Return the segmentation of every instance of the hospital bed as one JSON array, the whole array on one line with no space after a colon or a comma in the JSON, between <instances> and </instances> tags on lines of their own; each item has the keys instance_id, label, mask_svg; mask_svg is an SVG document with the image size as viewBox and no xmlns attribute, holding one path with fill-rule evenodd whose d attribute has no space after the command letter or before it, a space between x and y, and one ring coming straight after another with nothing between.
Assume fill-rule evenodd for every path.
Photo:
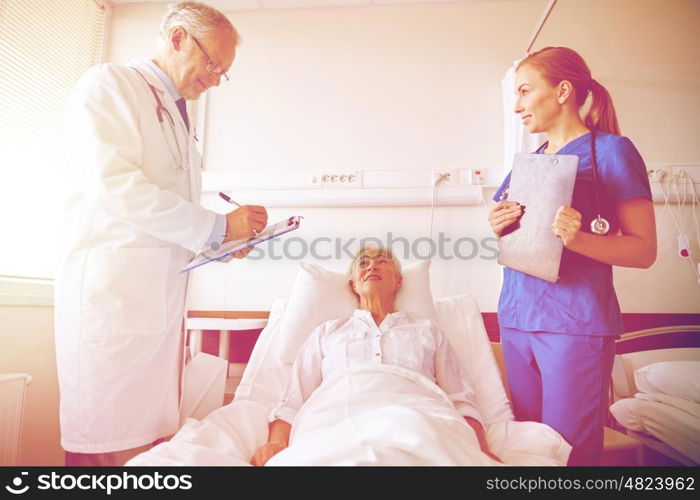
<instances>
[{"instance_id":1,"label":"hospital bed","mask_svg":"<svg viewBox=\"0 0 700 500\"><path fill-rule=\"evenodd\" d=\"M700 465L700 325L690 325L646 330L627 333L617 340L613 374L611 414L619 425L630 435L644 444L643 465L665 465L678 463L691 466Z\"/></svg>"},{"instance_id":2,"label":"hospital bed","mask_svg":"<svg viewBox=\"0 0 700 500\"><path fill-rule=\"evenodd\" d=\"M214 411L201 420L189 419L173 438L132 459L127 465L247 465L255 450L267 440L268 420L271 410L276 406L290 374L293 358L310 331L309 325L315 326L324 320L340 317L353 305L343 293L349 293L344 275L327 271L319 266L303 264L289 298L276 300L271 309L268 323L258 338L232 403ZM446 298L433 302L427 278L427 264L404 269L404 284L397 300L397 308L417 314L412 308L429 307L422 314L432 315L455 349L474 387L478 407L484 419L489 446L507 465L566 465L571 446L556 432L544 424L532 422L515 422L478 306L471 296L463 295ZM350 441L339 435L322 435L325 449L331 437L335 451L331 454L317 450L307 443L300 453L284 453L298 445L293 438L289 448L272 459L269 465L426 465L495 465L484 454L455 449L454 443L445 445L446 449L440 449L442 442L453 440L454 436L441 435L442 430L401 421L401 416L379 414L375 421L387 420L391 427ZM372 453L358 456L358 440ZM400 402L392 410L401 413ZM455 413L463 425L462 417Z\"/></svg>"}]
</instances>

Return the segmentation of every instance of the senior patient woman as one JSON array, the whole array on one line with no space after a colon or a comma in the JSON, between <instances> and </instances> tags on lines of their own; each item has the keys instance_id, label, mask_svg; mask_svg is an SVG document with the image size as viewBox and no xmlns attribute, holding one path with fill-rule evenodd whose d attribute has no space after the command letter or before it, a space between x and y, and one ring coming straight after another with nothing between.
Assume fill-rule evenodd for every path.
<instances>
[{"instance_id":1,"label":"senior patient woman","mask_svg":"<svg viewBox=\"0 0 700 500\"><path fill-rule=\"evenodd\" d=\"M273 411L268 441L256 450L250 463L260 466L289 445L290 433L296 415L315 390L327 380L341 373L363 365L394 365L417 372L433 381L449 398L457 413L462 415L476 435L481 451L493 459L498 460L488 449L484 430L474 403L474 394L455 352L444 335L429 321L415 318L395 309L395 299L402 282L400 264L387 249L360 249L351 265L349 272L349 285L359 298L359 308L349 317L327 322L315 329L294 362L291 379L284 391L280 405ZM469 428L464 425L466 434Z\"/></svg>"}]
</instances>

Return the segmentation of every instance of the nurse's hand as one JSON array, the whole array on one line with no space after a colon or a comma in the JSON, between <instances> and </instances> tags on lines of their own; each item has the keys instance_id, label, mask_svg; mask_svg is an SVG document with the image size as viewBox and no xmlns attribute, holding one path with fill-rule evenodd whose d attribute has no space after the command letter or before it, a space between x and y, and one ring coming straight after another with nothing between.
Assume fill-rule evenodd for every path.
<instances>
[{"instance_id":1,"label":"nurse's hand","mask_svg":"<svg viewBox=\"0 0 700 500\"><path fill-rule=\"evenodd\" d=\"M564 205L559 208L555 215L554 221L551 227L552 231L557 237L561 238L565 246L569 246L574 240L579 233L581 226L581 213L568 205Z\"/></svg>"},{"instance_id":2,"label":"nurse's hand","mask_svg":"<svg viewBox=\"0 0 700 500\"><path fill-rule=\"evenodd\" d=\"M272 441L273 442L268 442L258 448L250 462L254 466L263 466L268 460L281 451L286 447L283 443Z\"/></svg>"},{"instance_id":3,"label":"nurse's hand","mask_svg":"<svg viewBox=\"0 0 700 500\"><path fill-rule=\"evenodd\" d=\"M504 229L516 222L523 215L523 208L519 203L512 201L498 201L490 210L488 220L491 227L496 236L500 237Z\"/></svg>"},{"instance_id":4,"label":"nurse's hand","mask_svg":"<svg viewBox=\"0 0 700 500\"><path fill-rule=\"evenodd\" d=\"M223 241L225 242L233 240L246 239L254 236L266 227L268 218L266 210L263 206L245 205L226 215L226 236Z\"/></svg>"}]
</instances>

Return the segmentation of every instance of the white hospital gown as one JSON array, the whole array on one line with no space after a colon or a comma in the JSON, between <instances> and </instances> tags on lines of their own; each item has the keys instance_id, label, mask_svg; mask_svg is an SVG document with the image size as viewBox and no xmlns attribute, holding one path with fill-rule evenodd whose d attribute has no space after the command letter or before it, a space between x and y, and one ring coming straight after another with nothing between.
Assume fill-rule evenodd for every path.
<instances>
[{"instance_id":1,"label":"white hospital gown","mask_svg":"<svg viewBox=\"0 0 700 500\"><path fill-rule=\"evenodd\" d=\"M444 335L430 320L414 319L404 312L397 312L387 315L378 328L369 311L357 309L350 317L326 322L315 329L298 354L293 365L291 378L282 396L281 403L271 412L270 421L280 419L292 424L296 414L303 404L323 381L362 365L396 365L418 372L436 383L447 395L457 411L462 414L483 422L475 404L475 395L456 353Z\"/></svg>"}]
</instances>

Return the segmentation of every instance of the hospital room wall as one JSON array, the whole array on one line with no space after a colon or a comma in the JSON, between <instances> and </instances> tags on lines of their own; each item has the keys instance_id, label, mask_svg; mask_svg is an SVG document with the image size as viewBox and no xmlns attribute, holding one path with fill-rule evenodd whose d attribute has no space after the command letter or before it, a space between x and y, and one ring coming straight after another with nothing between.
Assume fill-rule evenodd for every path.
<instances>
[{"instance_id":1,"label":"hospital room wall","mask_svg":"<svg viewBox=\"0 0 700 500\"><path fill-rule=\"evenodd\" d=\"M255 170L259 172L338 172L361 169L473 168L498 167L502 160L502 117L500 81L506 69L520 56L546 2L542 0L507 1L229 12L243 39L230 74L233 80L209 91L206 109L205 162L206 170ZM576 48L592 66L594 77L606 85L613 95L624 134L632 138L649 166L700 163L700 120L694 110L700 109L700 62L694 47L700 46L700 35L693 23L700 13L700 4L692 0L590 0L586 2L559 2L534 47L565 45ZM624 312L699 312L700 290L689 263L677 256L677 242L670 212L658 204L659 258L650 270L616 269L616 284ZM267 258L206 267L193 273L192 309L268 309L274 297L288 295L299 260ZM310 242L322 236L333 239L317 247L329 253L336 240L343 244L350 238L375 237L386 241L387 233L413 241L428 234L429 207L279 208L270 210L271 221L294 214L304 215L303 228L294 235ZM501 272L489 249L461 246L462 255L474 254L472 259L434 260L431 286L436 297L468 292L476 297L483 311L496 311ZM107 60L121 62L145 55L154 47L161 5L137 4L114 7ZM490 247L485 206L437 207L433 235L443 232L453 242L463 236ZM315 259L307 253L305 260L344 270L348 258ZM686 207L679 213L687 231L694 233L692 209ZM212 195L205 195L204 204L220 212L229 208ZM295 259L303 254L300 244L287 248ZM693 240L693 250L699 255L698 242Z\"/></svg>"},{"instance_id":2,"label":"hospital room wall","mask_svg":"<svg viewBox=\"0 0 700 500\"><path fill-rule=\"evenodd\" d=\"M19 461L19 465L32 466L59 466L64 464L63 451L60 446L59 417L58 411L59 403L58 383L56 373L53 315L53 307L0 306L0 366L0 373L29 373L34 381L27 387Z\"/></svg>"}]
</instances>

